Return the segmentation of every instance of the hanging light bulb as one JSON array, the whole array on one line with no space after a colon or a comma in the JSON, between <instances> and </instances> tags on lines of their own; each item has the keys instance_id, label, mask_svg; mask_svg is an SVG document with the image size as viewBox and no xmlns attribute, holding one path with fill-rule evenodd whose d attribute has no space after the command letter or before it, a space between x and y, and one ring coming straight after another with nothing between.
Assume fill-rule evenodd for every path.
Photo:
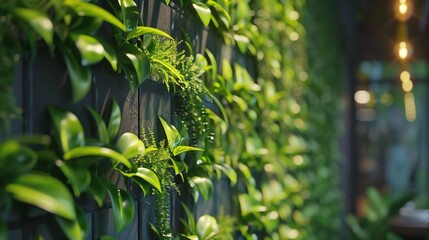
<instances>
[{"instance_id":1,"label":"hanging light bulb","mask_svg":"<svg viewBox=\"0 0 429 240\"><path fill-rule=\"evenodd\" d=\"M404 60L408 58L409 58L410 54L411 56L412 51L412 47L410 43L403 41L402 41L398 43L395 48L398 55L400 59Z\"/></svg>"},{"instance_id":2,"label":"hanging light bulb","mask_svg":"<svg viewBox=\"0 0 429 240\"><path fill-rule=\"evenodd\" d=\"M411 0L397 0L395 4L395 17L400 21L404 22L408 20L411 16L413 13L413 5Z\"/></svg>"}]
</instances>

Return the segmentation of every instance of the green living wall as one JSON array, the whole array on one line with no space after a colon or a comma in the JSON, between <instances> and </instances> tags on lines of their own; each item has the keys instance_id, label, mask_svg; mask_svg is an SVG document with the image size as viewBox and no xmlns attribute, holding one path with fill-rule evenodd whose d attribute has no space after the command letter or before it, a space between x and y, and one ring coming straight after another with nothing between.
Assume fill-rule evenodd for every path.
<instances>
[{"instance_id":1,"label":"green living wall","mask_svg":"<svg viewBox=\"0 0 429 240\"><path fill-rule=\"evenodd\" d=\"M0 164L0 239L7 239L9 230L35 211L43 211L59 235L71 239L111 239L126 231L141 231L129 228L136 220L152 239L339 239L342 204L339 188L339 109L341 89L339 47L334 16L336 11L334 1L212 0L153 1L113 0L100 1L60 0L29 1L25 0L6 0L0 7L0 57L3 63L0 67L0 121L1 125ZM49 125L44 133L31 130L14 131L14 123L29 116L13 96L17 88L37 88L37 84L20 86L16 79L25 64L36 64L43 53L64 64L67 71L62 80L68 85L65 105L51 100L40 113ZM140 111L149 114L155 122L142 125L143 118L129 118L133 113L122 100L115 100L115 94L100 110L87 103L104 88L115 91L108 81L99 81L99 75L108 74L128 84L128 98L137 99ZM111 208L116 234L91 231L92 222L88 217L88 200L96 209ZM167 92L168 106L145 102L144 88L151 84ZM172 18L172 24L157 29L151 20L153 6L172 10L163 14L160 10L158 18ZM202 30L215 40L208 47L192 32ZM148 219L137 219L145 208L153 208L153 216Z\"/></svg>"}]
</instances>

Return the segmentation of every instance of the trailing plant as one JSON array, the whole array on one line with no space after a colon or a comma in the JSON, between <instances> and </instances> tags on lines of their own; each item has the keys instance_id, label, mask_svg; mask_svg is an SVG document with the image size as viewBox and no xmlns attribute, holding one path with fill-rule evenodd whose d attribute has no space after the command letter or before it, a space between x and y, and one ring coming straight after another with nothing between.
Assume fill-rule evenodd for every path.
<instances>
[{"instance_id":1,"label":"trailing plant","mask_svg":"<svg viewBox=\"0 0 429 240\"><path fill-rule=\"evenodd\" d=\"M156 81L160 81L164 83L168 89L172 89L174 104L174 109L180 123L180 128L185 128L189 136L190 145L195 146L204 146L204 143L212 137L209 131L209 121L206 111L206 103L212 102L212 97L206 88L200 77L204 72L206 65L205 58L199 54L195 58L191 55L186 57L185 51L178 51L177 47L177 43L172 40L154 37L150 40L150 44L147 48L147 55L150 56L151 75Z\"/></svg>"},{"instance_id":2,"label":"trailing plant","mask_svg":"<svg viewBox=\"0 0 429 240\"><path fill-rule=\"evenodd\" d=\"M170 195L170 190L174 190L178 191L174 178L175 175L183 176L186 171L186 164L177 158L183 154L190 151L202 151L202 149L184 145L184 140L174 126L168 123L163 119L159 117L166 139L160 141L156 141L154 132L150 129L146 130L142 129L142 139L147 147L147 154L137 156L135 161L138 166L144 167L153 170L159 178L160 181L161 191L154 192L155 202L155 209L156 225L152 227L160 239L172 239L172 233L170 223L169 213Z\"/></svg>"}]
</instances>

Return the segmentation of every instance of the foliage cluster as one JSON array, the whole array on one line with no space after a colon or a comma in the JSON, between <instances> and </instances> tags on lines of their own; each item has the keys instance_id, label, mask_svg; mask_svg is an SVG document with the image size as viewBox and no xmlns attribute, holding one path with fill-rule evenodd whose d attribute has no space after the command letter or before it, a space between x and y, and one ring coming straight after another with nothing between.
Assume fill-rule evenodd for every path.
<instances>
[{"instance_id":1,"label":"foliage cluster","mask_svg":"<svg viewBox=\"0 0 429 240\"><path fill-rule=\"evenodd\" d=\"M49 136L26 136L20 139L8 139L0 145L0 197L0 206L4 213L3 221L16 202L23 202L43 209L53 214L60 227L71 240L85 237L87 223L73 199L88 194L102 207L106 193L112 204L117 232L121 231L132 221L134 212L133 199L126 190L113 185L106 177L106 171L114 171L141 188L144 195L154 194L156 199L156 223L153 229L160 239L178 238L195 239L234 239L239 236L246 239L331 239L338 232L341 207L337 176L338 152L336 148L338 104L337 100L338 60L334 24L331 18L333 1L318 3L300 1L259 0L251 1L227 0L209 1L185 0L174 2L182 9L195 13L205 26L217 29L226 43L249 55L256 66L256 70L244 67L239 59L216 59L215 55L207 50L204 57L200 54L187 56L170 36L159 29L143 26L139 9L133 0L108 0L106 9L90 1L72 0L56 1L52 0L32 1L8 0L0 9L0 19L7 26L0 29L0 57L5 63L1 68L0 91L6 99L0 106L0 116L3 126L18 113L12 98L13 72L21 56L33 48L33 54L42 46L53 52L60 51L67 67L75 103L83 99L91 88L92 66L103 61L111 66L112 71L123 73L133 93L149 77L167 87L173 96L179 130L160 118L165 140L157 140L152 129L144 130L140 140L134 133L125 133L118 137L121 111L115 102L107 125L94 110L88 109L96 124L98 135L96 139L87 139L79 119L73 114L57 107L49 108L54 132ZM212 196L215 177L226 176L231 183L233 212L214 216L204 214L196 219L193 210L188 208L192 203L184 203L183 233L173 233L169 223L169 191L177 187L175 179L181 179L197 202L201 197L208 201ZM41 203L52 198L62 200L49 204ZM0 225L0 233L5 234L5 220ZM109 40L102 33L106 31L112 33ZM3 46L10 42L14 43L10 49ZM230 214L235 214L236 221L232 221Z\"/></svg>"}]
</instances>

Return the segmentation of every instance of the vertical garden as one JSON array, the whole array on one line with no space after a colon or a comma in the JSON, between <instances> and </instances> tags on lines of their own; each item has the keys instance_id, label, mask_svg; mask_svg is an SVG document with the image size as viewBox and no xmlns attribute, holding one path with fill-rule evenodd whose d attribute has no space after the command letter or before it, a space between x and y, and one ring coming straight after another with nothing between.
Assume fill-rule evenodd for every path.
<instances>
[{"instance_id":1,"label":"vertical garden","mask_svg":"<svg viewBox=\"0 0 429 240\"><path fill-rule=\"evenodd\" d=\"M339 146L341 82L341 60L335 16L335 1L225 0L182 0L178 1L140 0L4 0L0 6L0 174L0 239L317 239L339 239L342 210L342 197L339 188Z\"/></svg>"}]
</instances>

